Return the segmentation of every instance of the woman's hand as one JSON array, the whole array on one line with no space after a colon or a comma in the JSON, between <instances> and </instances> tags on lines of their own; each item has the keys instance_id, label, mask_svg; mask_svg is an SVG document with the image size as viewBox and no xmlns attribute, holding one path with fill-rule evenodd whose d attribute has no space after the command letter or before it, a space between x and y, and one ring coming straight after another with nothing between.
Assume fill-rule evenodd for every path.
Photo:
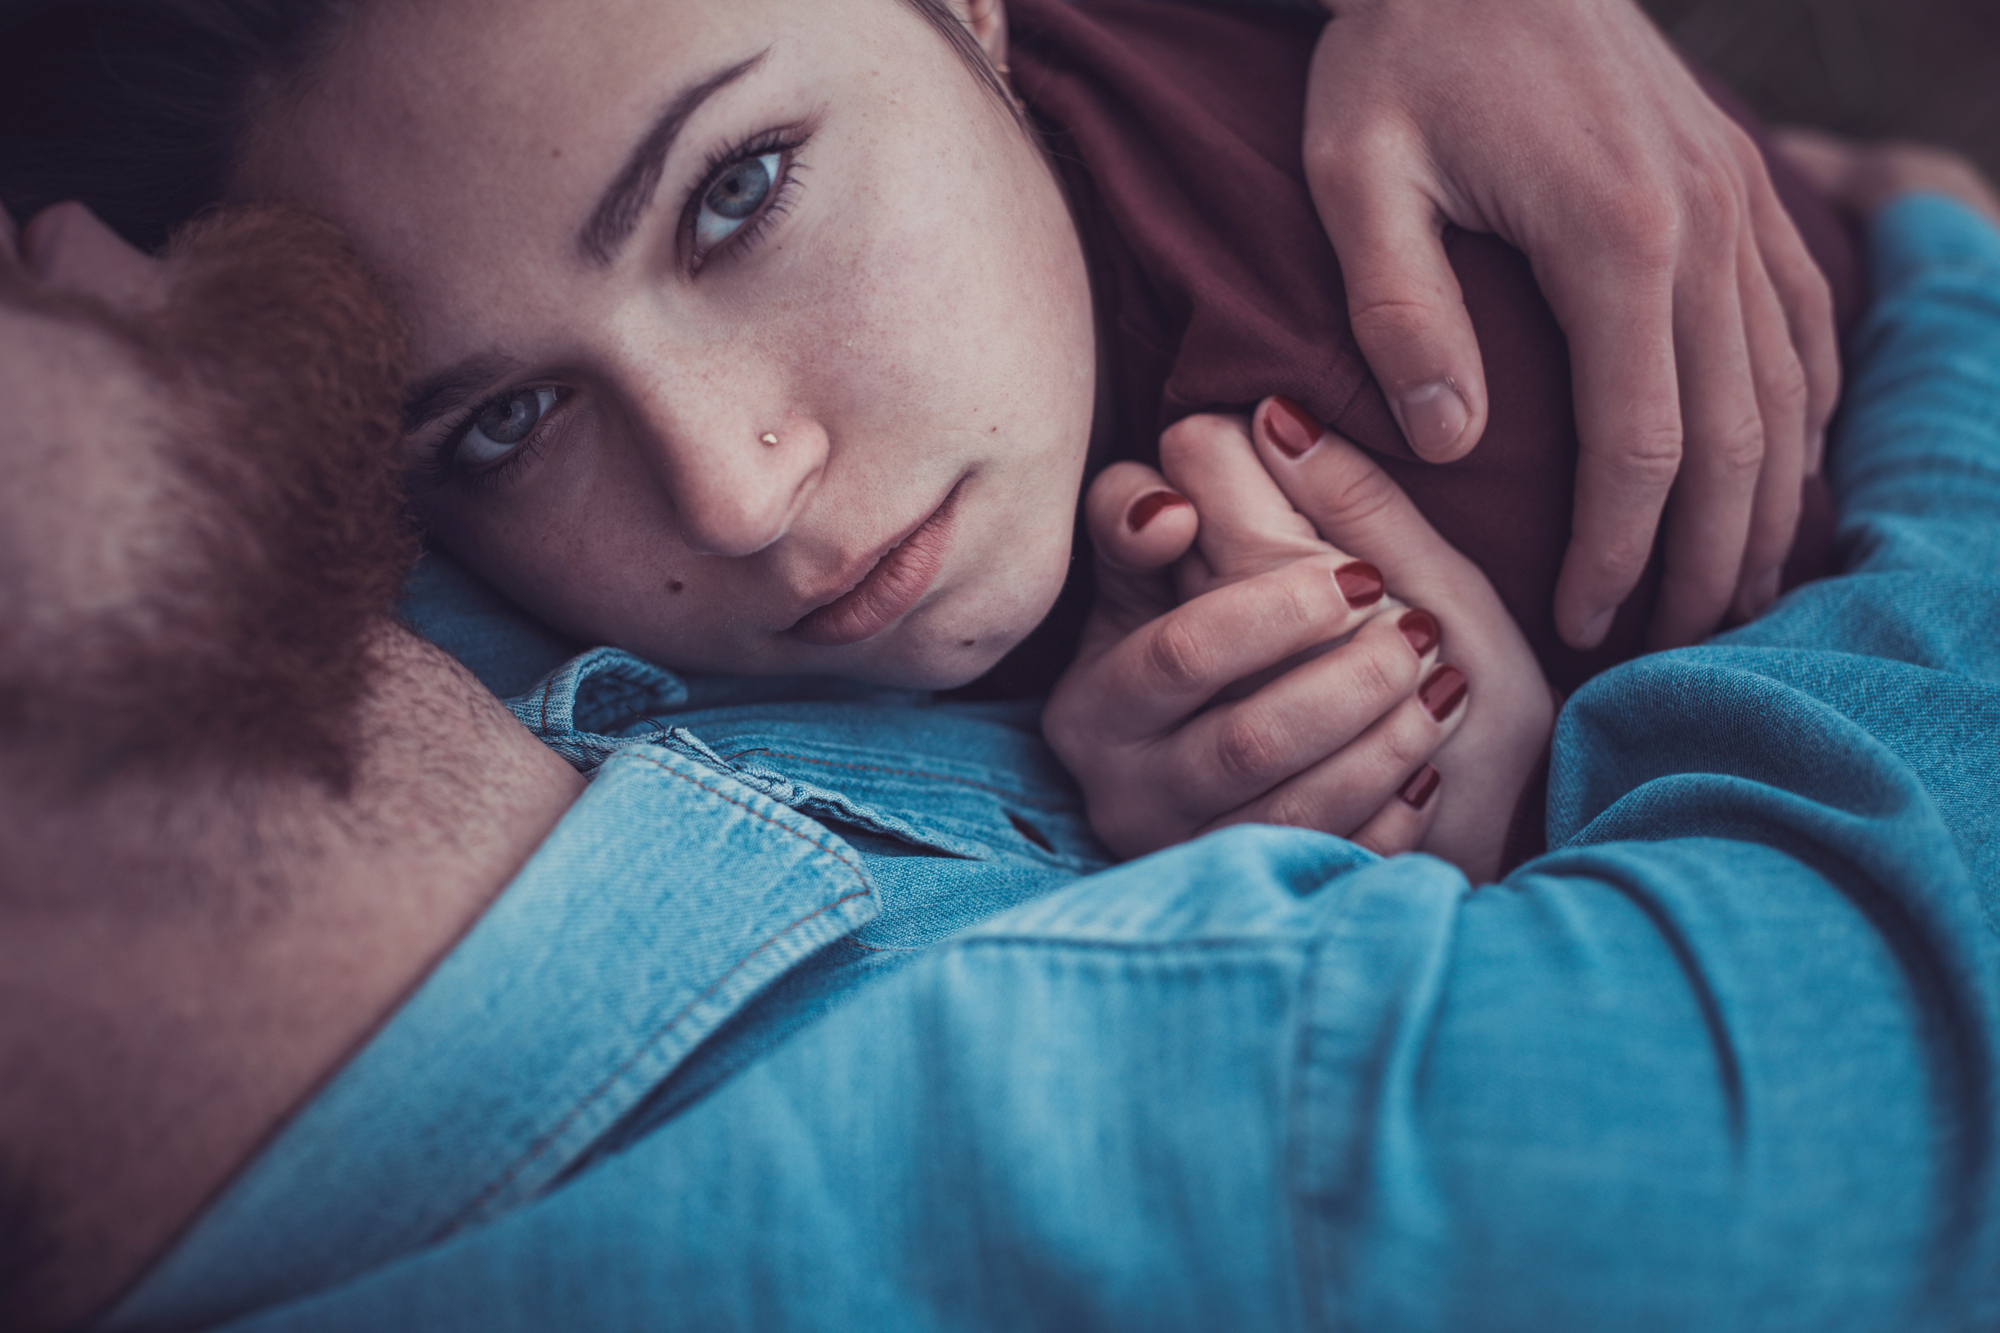
<instances>
[{"instance_id":1,"label":"woman's hand","mask_svg":"<svg viewBox=\"0 0 2000 1333\"><path fill-rule=\"evenodd\" d=\"M1255 458L1291 507L1329 541L1379 567L1399 596L1433 613L1443 628L1442 661L1462 671L1470 684L1472 707L1466 721L1432 757L1448 795L1421 847L1460 866L1476 883L1497 874L1517 805L1547 751L1557 699L1524 637L1483 573L1432 529L1401 489L1359 448L1313 421L1300 408L1281 399L1269 399L1253 415Z\"/></svg>"},{"instance_id":2,"label":"woman's hand","mask_svg":"<svg viewBox=\"0 0 2000 1333\"><path fill-rule=\"evenodd\" d=\"M1129 463L1107 471L1092 488L1086 510L1100 553L1100 602L1081 653L1051 699L1044 732L1084 786L1094 824L1114 849L1131 854L1234 821L1289 823L1344 834L1385 854L1421 846L1483 879L1496 871L1516 804L1546 745L1554 703L1531 652L1484 577L1430 528L1397 488L1359 451L1275 400L1258 411L1254 444L1241 419L1196 416L1176 425L1161 441L1166 477ZM1317 572L1344 567L1356 592L1316 635L1295 602L1258 602L1244 594L1302 569ZM1188 657L1212 663L1177 693L1160 690L1161 662ZM1297 659L1358 623L1353 639L1309 661ZM1380 573L1422 612L1378 596ZM1245 675L1267 679L1241 700L1227 687ZM1281 491L1276 476L1288 476L1301 505ZM1340 538L1338 548L1319 537L1319 523ZM1364 551L1369 562L1357 568L1346 551ZM1173 564L1175 587L1157 572Z\"/></svg>"},{"instance_id":3,"label":"woman's hand","mask_svg":"<svg viewBox=\"0 0 2000 1333\"><path fill-rule=\"evenodd\" d=\"M1424 762L1465 720L1462 680L1436 669L1437 621L1385 600L1381 573L1320 541L1283 499L1252 453L1241 421L1197 417L1170 430L1162 447L1170 458L1208 454L1187 470L1201 513L1152 469L1129 463L1111 467L1093 484L1085 508L1098 553L1099 599L1077 658L1056 686L1044 715L1044 734L1083 788L1093 827L1111 849L1129 857L1167 846L1219 825L1240 822L1291 824L1343 834L1385 856L1420 846L1440 806L1436 773ZM1173 575L1175 564L1195 595L1183 603ZM1305 661L1301 656L1342 637L1347 642ZM1283 528L1256 543L1241 538Z\"/></svg>"},{"instance_id":4,"label":"woman's hand","mask_svg":"<svg viewBox=\"0 0 2000 1333\"><path fill-rule=\"evenodd\" d=\"M1656 29L1631 0L1324 0L1334 16L1316 51L1307 107L1305 171L1347 281L1354 332L1417 454L1436 463L1460 457L1480 440L1488 406L1480 354L1439 234L1445 222L1498 235L1526 253L1570 343L1581 449L1572 538L1556 592L1556 626L1571 645L1595 646L1642 571L1666 507L1666 575L1651 635L1656 646L1680 646L1708 635L1730 610L1750 618L1772 602L1797 523L1803 474L1818 467L1839 381L1829 290L1782 207L1753 143L1704 95Z\"/></svg>"}]
</instances>

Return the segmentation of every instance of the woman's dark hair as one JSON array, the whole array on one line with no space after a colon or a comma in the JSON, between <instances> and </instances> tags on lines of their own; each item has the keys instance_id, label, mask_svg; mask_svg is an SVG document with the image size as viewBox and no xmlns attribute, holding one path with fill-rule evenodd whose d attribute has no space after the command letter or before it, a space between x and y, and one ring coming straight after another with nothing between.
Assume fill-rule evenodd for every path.
<instances>
[{"instance_id":1,"label":"woman's dark hair","mask_svg":"<svg viewBox=\"0 0 2000 1333\"><path fill-rule=\"evenodd\" d=\"M52 203L79 199L128 241L148 251L159 251L176 227L220 200L263 89L311 66L351 9L352 0L11 0L0 0L0 200L21 223ZM945 39L978 81L1012 110L1007 93L978 43L943 0L903 0Z\"/></svg>"},{"instance_id":2,"label":"woman's dark hair","mask_svg":"<svg viewBox=\"0 0 2000 1333\"><path fill-rule=\"evenodd\" d=\"M220 199L261 81L307 64L348 8L341 0L15 0L0 4L0 190L0 199L21 222L52 203L80 199L132 243L150 251L160 249L175 227Z\"/></svg>"}]
</instances>

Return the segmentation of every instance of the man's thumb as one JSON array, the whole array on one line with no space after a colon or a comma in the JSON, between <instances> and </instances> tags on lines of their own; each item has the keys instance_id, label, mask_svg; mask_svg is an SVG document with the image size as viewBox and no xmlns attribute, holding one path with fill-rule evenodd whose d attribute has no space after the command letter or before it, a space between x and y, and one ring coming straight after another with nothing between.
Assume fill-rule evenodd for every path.
<instances>
[{"instance_id":1,"label":"man's thumb","mask_svg":"<svg viewBox=\"0 0 2000 1333\"><path fill-rule=\"evenodd\" d=\"M1352 332L1415 454L1429 462L1449 462L1469 452L1484 432L1487 401L1481 356L1458 282L1447 260L1441 240L1442 221L1430 200L1412 185L1376 183L1357 199L1352 192L1337 204L1320 197L1321 210L1345 280Z\"/></svg>"}]
</instances>

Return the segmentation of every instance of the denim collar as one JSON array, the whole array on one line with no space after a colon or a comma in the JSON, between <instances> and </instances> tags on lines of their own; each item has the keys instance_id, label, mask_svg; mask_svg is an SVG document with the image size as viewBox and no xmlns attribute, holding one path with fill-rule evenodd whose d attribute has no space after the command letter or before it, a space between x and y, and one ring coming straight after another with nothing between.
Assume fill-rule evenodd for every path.
<instances>
[{"instance_id":1,"label":"denim collar","mask_svg":"<svg viewBox=\"0 0 2000 1333\"><path fill-rule=\"evenodd\" d=\"M858 855L832 833L755 789L678 749L577 731L577 684L597 673L565 669L539 697L544 735L570 735L595 779L511 884L383 1028L260 1153L101 1326L112 1329L196 1327L326 1287L497 1215L544 1191L701 1042L778 974L877 915L876 896ZM621 654L603 695L584 694L585 717L625 690L622 707L672 699L678 679ZM731 866L729 894L714 894L716 865Z\"/></svg>"}]
</instances>

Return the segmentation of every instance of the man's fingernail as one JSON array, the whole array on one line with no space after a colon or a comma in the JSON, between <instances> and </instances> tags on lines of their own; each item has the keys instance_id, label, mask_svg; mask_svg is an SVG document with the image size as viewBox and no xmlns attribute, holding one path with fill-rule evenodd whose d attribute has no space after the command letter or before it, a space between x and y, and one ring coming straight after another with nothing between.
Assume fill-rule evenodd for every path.
<instances>
[{"instance_id":1,"label":"man's fingernail","mask_svg":"<svg viewBox=\"0 0 2000 1333\"><path fill-rule=\"evenodd\" d=\"M1287 397L1277 396L1272 399L1266 418L1269 432L1274 444L1289 457L1298 458L1311 450L1325 437L1324 425Z\"/></svg>"},{"instance_id":2,"label":"man's fingernail","mask_svg":"<svg viewBox=\"0 0 2000 1333\"><path fill-rule=\"evenodd\" d=\"M1419 658L1426 655L1438 644L1441 636L1440 626L1434 616L1420 609L1414 609L1405 613L1398 621L1398 628Z\"/></svg>"},{"instance_id":3,"label":"man's fingernail","mask_svg":"<svg viewBox=\"0 0 2000 1333\"><path fill-rule=\"evenodd\" d=\"M1585 647L1593 648L1602 642L1608 632L1617 608L1610 608L1595 614L1585 622L1582 633Z\"/></svg>"},{"instance_id":4,"label":"man's fingernail","mask_svg":"<svg viewBox=\"0 0 2000 1333\"><path fill-rule=\"evenodd\" d=\"M1379 570L1371 564L1355 560L1335 570L1334 577L1342 595L1351 609L1362 609L1379 601L1385 593L1385 583Z\"/></svg>"},{"instance_id":5,"label":"man's fingernail","mask_svg":"<svg viewBox=\"0 0 2000 1333\"><path fill-rule=\"evenodd\" d=\"M1464 674L1454 667L1444 666L1437 669L1419 689L1418 696L1421 704L1437 722L1443 723L1459 708L1468 693L1468 682Z\"/></svg>"},{"instance_id":6,"label":"man's fingernail","mask_svg":"<svg viewBox=\"0 0 2000 1333\"><path fill-rule=\"evenodd\" d=\"M1171 508L1189 506L1191 502L1178 493L1168 489L1161 489L1142 495L1130 507L1127 518L1129 529L1134 533L1141 531L1163 512Z\"/></svg>"},{"instance_id":7,"label":"man's fingernail","mask_svg":"<svg viewBox=\"0 0 2000 1333\"><path fill-rule=\"evenodd\" d=\"M1448 451L1463 434L1470 421L1470 410L1452 380L1446 379L1425 384L1404 394L1400 399L1399 408L1406 437L1414 450L1421 456L1427 457Z\"/></svg>"},{"instance_id":8,"label":"man's fingernail","mask_svg":"<svg viewBox=\"0 0 2000 1333\"><path fill-rule=\"evenodd\" d=\"M1441 782L1441 775L1433 765L1426 764L1398 792L1399 798L1414 809L1421 810L1427 806L1435 794Z\"/></svg>"}]
</instances>

